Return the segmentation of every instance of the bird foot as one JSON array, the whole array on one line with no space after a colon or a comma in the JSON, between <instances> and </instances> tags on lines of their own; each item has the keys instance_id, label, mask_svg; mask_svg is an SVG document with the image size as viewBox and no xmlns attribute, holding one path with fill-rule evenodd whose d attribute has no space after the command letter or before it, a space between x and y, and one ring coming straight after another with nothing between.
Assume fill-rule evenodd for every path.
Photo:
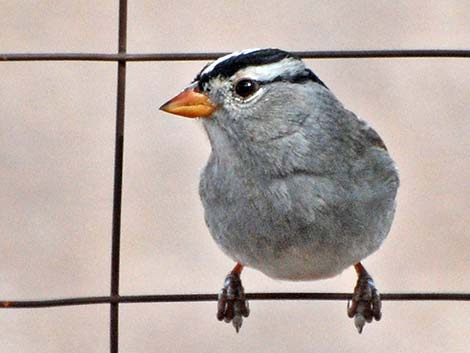
<instances>
[{"instance_id":1,"label":"bird foot","mask_svg":"<svg viewBox=\"0 0 470 353\"><path fill-rule=\"evenodd\" d=\"M353 294L351 303L348 302L348 315L350 318L354 318L354 323L359 333L361 333L366 322L369 323L374 319L378 322L381 318L381 302L380 295L376 287L372 278L364 268L360 265L355 267L359 277Z\"/></svg>"},{"instance_id":2,"label":"bird foot","mask_svg":"<svg viewBox=\"0 0 470 353\"><path fill-rule=\"evenodd\" d=\"M238 333L243 321L243 317L249 317L249 304L245 298L244 288L243 288L239 273L232 271L227 276L224 282L224 286L221 290L218 296L218 302L217 319L220 321L224 321L227 323L231 322Z\"/></svg>"}]
</instances>

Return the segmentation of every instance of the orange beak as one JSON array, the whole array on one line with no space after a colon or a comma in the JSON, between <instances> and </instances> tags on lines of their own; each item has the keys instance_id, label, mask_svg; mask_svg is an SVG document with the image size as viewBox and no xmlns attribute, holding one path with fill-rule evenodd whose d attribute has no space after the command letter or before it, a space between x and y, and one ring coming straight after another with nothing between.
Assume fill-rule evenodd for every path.
<instances>
[{"instance_id":1,"label":"orange beak","mask_svg":"<svg viewBox=\"0 0 470 353\"><path fill-rule=\"evenodd\" d=\"M199 92L195 83L161 106L159 109L169 113L185 117L192 118L204 117L205 118L209 117L215 111L216 107L205 94Z\"/></svg>"}]
</instances>

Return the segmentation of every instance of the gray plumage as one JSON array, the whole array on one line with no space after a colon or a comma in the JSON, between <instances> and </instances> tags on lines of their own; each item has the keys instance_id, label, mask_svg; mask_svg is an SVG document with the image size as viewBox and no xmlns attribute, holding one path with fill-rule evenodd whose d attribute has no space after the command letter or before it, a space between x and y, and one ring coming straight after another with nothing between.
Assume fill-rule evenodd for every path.
<instances>
[{"instance_id":1,"label":"gray plumage","mask_svg":"<svg viewBox=\"0 0 470 353\"><path fill-rule=\"evenodd\" d=\"M161 109L170 113L191 118L201 117L212 147L211 155L201 175L200 192L210 233L221 249L237 263L227 276L218 297L217 318L233 324L237 332L250 312L240 277L244 266L255 268L274 278L289 280L313 280L335 276L348 267L354 265L358 278L347 312L361 333L365 323L382 318L380 295L371 276L360 262L379 248L390 230L395 210L395 199L399 182L397 170L382 140L376 132L342 105L324 83L297 57L279 49L252 49L227 55L206 66L197 76L192 85L163 105Z\"/></svg>"},{"instance_id":2,"label":"gray plumage","mask_svg":"<svg viewBox=\"0 0 470 353\"><path fill-rule=\"evenodd\" d=\"M313 80L295 82L279 79L262 85L253 97L241 100L233 91L234 81L251 73L243 68L230 77L217 76L207 80L205 88L208 96L218 107L209 119L202 119L213 150L201 175L200 193L211 235L224 252L235 261L263 272L270 277L289 280L312 280L334 276L377 250L390 230L395 208L395 199L399 181L395 165L376 132L344 107L327 87ZM292 75L306 67L297 58L286 58L284 64L274 67L280 70L286 69ZM264 73L253 71L254 76Z\"/></svg>"}]
</instances>

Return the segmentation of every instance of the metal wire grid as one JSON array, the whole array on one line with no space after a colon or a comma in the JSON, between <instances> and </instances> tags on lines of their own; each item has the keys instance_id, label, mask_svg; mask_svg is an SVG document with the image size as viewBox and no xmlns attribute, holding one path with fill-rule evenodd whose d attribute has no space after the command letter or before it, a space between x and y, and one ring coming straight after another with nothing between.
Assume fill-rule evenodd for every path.
<instances>
[{"instance_id":1,"label":"metal wire grid","mask_svg":"<svg viewBox=\"0 0 470 353\"><path fill-rule=\"evenodd\" d=\"M121 220L123 162L125 103L126 73L126 63L130 61L173 61L212 60L228 53L223 52L207 53L177 53L127 54L127 0L119 0L119 10L118 53L114 54L92 53L66 53L0 54L0 61L109 61L118 63L117 78L117 97L115 137L114 179L113 196L112 238L111 247L111 283L109 296L80 297L46 300L17 301L13 300L0 300L0 309L11 308L35 308L97 304L110 304L110 353L117 353L119 340L118 332L119 320L119 303L173 302L190 302L217 301L217 294L184 294L120 296L119 291ZM437 58L470 58L470 50L458 50L414 49L412 50L355 50L333 51L299 51L294 53L301 57L306 58L338 59L343 58ZM248 300L351 300L351 293L277 293L250 293L246 295ZM382 300L399 301L470 301L470 293L385 293L381 294Z\"/></svg>"}]
</instances>

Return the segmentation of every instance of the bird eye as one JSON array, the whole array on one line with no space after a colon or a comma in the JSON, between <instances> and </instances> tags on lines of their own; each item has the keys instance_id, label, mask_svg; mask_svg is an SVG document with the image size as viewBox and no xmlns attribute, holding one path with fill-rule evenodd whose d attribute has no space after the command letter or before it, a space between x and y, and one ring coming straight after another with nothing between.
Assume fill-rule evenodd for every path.
<instances>
[{"instance_id":1,"label":"bird eye","mask_svg":"<svg viewBox=\"0 0 470 353\"><path fill-rule=\"evenodd\" d=\"M235 86L235 91L238 96L245 98L253 94L259 89L259 85L256 81L249 79L243 79L239 81L238 81Z\"/></svg>"}]
</instances>

